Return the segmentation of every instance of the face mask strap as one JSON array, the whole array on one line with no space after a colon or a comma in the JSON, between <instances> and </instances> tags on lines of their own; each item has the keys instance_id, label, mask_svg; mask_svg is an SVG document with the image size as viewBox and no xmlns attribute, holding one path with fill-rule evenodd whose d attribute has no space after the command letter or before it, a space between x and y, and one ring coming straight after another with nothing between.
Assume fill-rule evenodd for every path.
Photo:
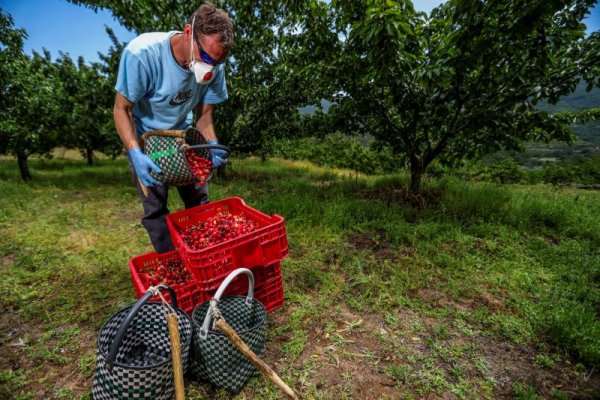
<instances>
[{"instance_id":1,"label":"face mask strap","mask_svg":"<svg viewBox=\"0 0 600 400\"><path fill-rule=\"evenodd\" d=\"M191 67L195 61L193 53L193 45L194 39L193 41L194 33L195 15L194 15L192 23L192 29L190 43L190 59L191 57L190 65L189 65L191 69Z\"/></svg>"}]
</instances>

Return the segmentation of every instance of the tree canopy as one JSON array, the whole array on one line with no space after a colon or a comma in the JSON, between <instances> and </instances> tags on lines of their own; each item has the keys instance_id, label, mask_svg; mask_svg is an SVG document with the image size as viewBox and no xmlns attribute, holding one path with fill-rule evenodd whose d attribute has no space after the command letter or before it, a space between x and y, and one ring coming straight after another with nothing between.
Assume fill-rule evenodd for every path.
<instances>
[{"instance_id":1,"label":"tree canopy","mask_svg":"<svg viewBox=\"0 0 600 400\"><path fill-rule=\"evenodd\" d=\"M28 158L33 154L48 156L54 147L77 148L88 158L88 163L93 164L93 151L101 151L113 155L122 150L114 129L112 119L112 107L114 96L106 71L111 60L110 56L103 56L106 66L99 63L88 65L80 57L76 65L69 56L63 54L53 63L50 53L44 49L43 55L36 52L30 57L23 52L23 41L26 36L25 30L15 28L12 17L0 10L0 103L0 154L10 154L17 158L21 176L25 181L32 178L28 166Z\"/></svg>"},{"instance_id":2,"label":"tree canopy","mask_svg":"<svg viewBox=\"0 0 600 400\"><path fill-rule=\"evenodd\" d=\"M46 154L56 145L54 133L45 118L56 113L56 108L51 71L52 67L47 53L43 56L37 53L31 58L24 55L22 49L26 34L24 30L14 28L14 23L12 17L0 10L0 71L0 153L13 155L17 158L22 178L26 180L32 179L27 164L27 158L32 154Z\"/></svg>"},{"instance_id":3,"label":"tree canopy","mask_svg":"<svg viewBox=\"0 0 600 400\"><path fill-rule=\"evenodd\" d=\"M573 141L572 124L598 119L598 110L558 114L536 106L540 102L552 104L573 91L581 80L590 88L600 86L600 32L586 35L583 21L597 0L449 0L428 14L417 12L410 0L302 1L219 1L213 2L228 12L234 21L236 38L227 65L229 100L218 107L215 116L219 138L237 152L257 152L265 156L270 146L279 139L309 136L324 136L329 133L368 134L399 157L411 171L411 191L419 191L422 176L434 160L448 164L455 164L466 158L476 158L501 149L518 150L528 141ZM77 115L71 124L86 120L85 125L104 126L102 119L112 120L106 112L123 44L112 35L114 45L99 66L86 67L63 58L58 61L60 71L81 74L63 87L77 104L70 109ZM94 9L109 9L126 28L140 32L182 29L198 3L139 0L133 8L128 0L69 0ZM24 32L3 29L3 43L14 43L3 50L17 48ZM318 110L311 114L300 114L299 107L315 104ZM331 101L331 107L325 112L319 109L322 100ZM101 80L102 86L85 85L86 79ZM104 108L97 112L89 101L102 103ZM110 129L105 127L93 136L100 138ZM76 92L92 93L87 97L77 97Z\"/></svg>"},{"instance_id":4,"label":"tree canopy","mask_svg":"<svg viewBox=\"0 0 600 400\"><path fill-rule=\"evenodd\" d=\"M330 53L330 67L319 79L336 82L337 93L331 99L336 105L329 110L339 129L351 129L369 133L405 156L411 171L411 190L418 191L422 174L435 159L449 163L480 156L501 149L521 149L526 141L574 140L569 124L576 115L559 117L534 107L541 99L555 104L561 96L571 93L582 78L591 86L599 84L600 37L598 32L586 37L582 21L595 1L589 0L548 1L544 0L521 1L517 0L498 1L450 0L428 15L415 11L410 1L367 0L348 2L332 0L332 24L338 32L340 50ZM579 116L578 122L597 117L597 113L590 112Z\"/></svg>"}]
</instances>

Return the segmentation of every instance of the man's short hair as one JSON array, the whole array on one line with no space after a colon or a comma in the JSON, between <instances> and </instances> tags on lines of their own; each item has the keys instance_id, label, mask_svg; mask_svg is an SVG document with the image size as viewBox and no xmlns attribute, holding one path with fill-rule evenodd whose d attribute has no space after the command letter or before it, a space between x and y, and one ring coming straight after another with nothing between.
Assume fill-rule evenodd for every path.
<instances>
[{"instance_id":1,"label":"man's short hair","mask_svg":"<svg viewBox=\"0 0 600 400\"><path fill-rule=\"evenodd\" d=\"M227 13L210 2L205 2L191 15L189 22L190 26L194 20L194 28L196 35L202 34L207 35L220 34L221 38L220 43L225 50L230 50L233 44L234 39L233 24Z\"/></svg>"}]
</instances>

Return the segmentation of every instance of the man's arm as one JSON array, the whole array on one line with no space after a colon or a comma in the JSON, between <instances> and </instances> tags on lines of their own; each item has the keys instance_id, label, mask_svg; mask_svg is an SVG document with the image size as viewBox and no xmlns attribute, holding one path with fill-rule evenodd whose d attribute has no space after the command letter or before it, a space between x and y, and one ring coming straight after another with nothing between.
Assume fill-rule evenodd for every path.
<instances>
[{"instance_id":1,"label":"man's arm","mask_svg":"<svg viewBox=\"0 0 600 400\"><path fill-rule=\"evenodd\" d=\"M162 184L150 174L151 170L157 173L161 172L160 168L147 156L143 154L138 143L134 124L132 111L133 107L133 103L128 100L124 96L117 92L115 99L114 110L114 119L116 128L121 139L128 152L138 178L144 187ZM147 196L146 188L142 187L142 188Z\"/></svg>"},{"instance_id":2,"label":"man's arm","mask_svg":"<svg viewBox=\"0 0 600 400\"><path fill-rule=\"evenodd\" d=\"M118 133L124 145L128 151L134 148L139 148L140 146L138 142L134 124L132 111L134 104L131 102L121 94L117 92L115 97L114 110L113 110L115 126Z\"/></svg>"},{"instance_id":3,"label":"man's arm","mask_svg":"<svg viewBox=\"0 0 600 400\"><path fill-rule=\"evenodd\" d=\"M196 123L196 127L209 144L217 144L218 142L215 132L212 114L213 116L214 105L210 104L200 104L197 109L198 119ZM211 149L210 152L212 157L213 169L224 165L227 163L228 152L220 149Z\"/></svg>"},{"instance_id":4,"label":"man's arm","mask_svg":"<svg viewBox=\"0 0 600 400\"><path fill-rule=\"evenodd\" d=\"M218 141L215 132L213 120L213 115L214 105L210 104L200 104L197 109L198 118L196 123L196 127L201 133L203 135L207 142L214 141Z\"/></svg>"}]
</instances>

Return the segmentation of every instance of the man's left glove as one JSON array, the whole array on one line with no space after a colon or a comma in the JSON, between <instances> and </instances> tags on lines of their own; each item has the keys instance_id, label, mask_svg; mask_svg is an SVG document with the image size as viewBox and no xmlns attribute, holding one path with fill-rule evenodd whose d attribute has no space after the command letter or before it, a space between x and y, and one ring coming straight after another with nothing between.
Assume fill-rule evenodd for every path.
<instances>
[{"instance_id":1,"label":"man's left glove","mask_svg":"<svg viewBox=\"0 0 600 400\"><path fill-rule=\"evenodd\" d=\"M228 152L224 150L218 149L210 149L211 156L212 158L213 168L217 168L227 163ZM218 144L218 141L210 141L207 143L212 144Z\"/></svg>"}]
</instances>

